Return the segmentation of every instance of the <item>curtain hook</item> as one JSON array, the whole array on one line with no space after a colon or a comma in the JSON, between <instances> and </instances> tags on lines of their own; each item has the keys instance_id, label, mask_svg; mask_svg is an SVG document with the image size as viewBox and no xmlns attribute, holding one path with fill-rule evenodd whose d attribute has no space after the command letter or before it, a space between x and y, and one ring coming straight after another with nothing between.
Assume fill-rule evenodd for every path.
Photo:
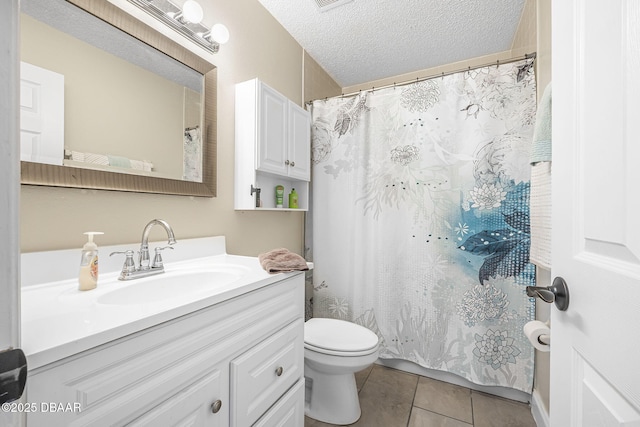
<instances>
[{"instance_id":1,"label":"curtain hook","mask_svg":"<svg viewBox=\"0 0 640 427\"><path fill-rule=\"evenodd\" d=\"M441 77L443 81L444 78L444 72L442 72L442 76Z\"/></svg>"},{"instance_id":2,"label":"curtain hook","mask_svg":"<svg viewBox=\"0 0 640 427\"><path fill-rule=\"evenodd\" d=\"M500 64L499 60L497 60L496 63L496 68L498 68Z\"/></svg>"}]
</instances>

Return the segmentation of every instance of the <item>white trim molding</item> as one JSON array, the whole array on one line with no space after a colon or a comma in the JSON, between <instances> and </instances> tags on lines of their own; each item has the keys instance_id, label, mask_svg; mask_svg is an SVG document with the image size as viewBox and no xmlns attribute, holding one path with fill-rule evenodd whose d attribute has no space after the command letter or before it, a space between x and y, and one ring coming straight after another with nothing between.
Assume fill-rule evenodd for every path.
<instances>
[{"instance_id":1,"label":"white trim molding","mask_svg":"<svg viewBox=\"0 0 640 427\"><path fill-rule=\"evenodd\" d=\"M534 389L531 398L531 412L537 427L549 427L550 423L549 418L549 414L548 410L544 405L541 397L537 389Z\"/></svg>"}]
</instances>

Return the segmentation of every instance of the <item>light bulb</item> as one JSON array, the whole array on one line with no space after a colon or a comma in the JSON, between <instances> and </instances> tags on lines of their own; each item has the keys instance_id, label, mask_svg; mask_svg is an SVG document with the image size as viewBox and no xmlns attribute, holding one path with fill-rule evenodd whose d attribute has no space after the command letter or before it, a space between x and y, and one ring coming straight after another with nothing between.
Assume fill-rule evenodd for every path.
<instances>
[{"instance_id":1,"label":"light bulb","mask_svg":"<svg viewBox=\"0 0 640 427\"><path fill-rule=\"evenodd\" d=\"M220 44L224 44L228 41L230 36L228 30L225 25L219 23L214 25L211 29L210 35L211 39Z\"/></svg>"},{"instance_id":2,"label":"light bulb","mask_svg":"<svg viewBox=\"0 0 640 427\"><path fill-rule=\"evenodd\" d=\"M182 12L182 16L184 20L190 23L197 24L201 22L204 15L202 7L194 0L187 0L183 6Z\"/></svg>"}]
</instances>

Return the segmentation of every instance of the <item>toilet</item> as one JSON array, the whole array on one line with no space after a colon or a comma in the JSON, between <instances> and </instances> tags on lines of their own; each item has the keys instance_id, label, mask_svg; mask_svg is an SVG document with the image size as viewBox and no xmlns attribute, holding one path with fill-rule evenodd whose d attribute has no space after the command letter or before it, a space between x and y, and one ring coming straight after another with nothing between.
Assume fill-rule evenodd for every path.
<instances>
[{"instance_id":1,"label":"toilet","mask_svg":"<svg viewBox=\"0 0 640 427\"><path fill-rule=\"evenodd\" d=\"M305 415L321 422L340 425L352 424L360 418L361 413L354 373L369 367L378 357L378 336L370 330L354 323L335 319L321 318L313 318L304 323L304 374L306 383L305 406Z\"/></svg>"}]
</instances>

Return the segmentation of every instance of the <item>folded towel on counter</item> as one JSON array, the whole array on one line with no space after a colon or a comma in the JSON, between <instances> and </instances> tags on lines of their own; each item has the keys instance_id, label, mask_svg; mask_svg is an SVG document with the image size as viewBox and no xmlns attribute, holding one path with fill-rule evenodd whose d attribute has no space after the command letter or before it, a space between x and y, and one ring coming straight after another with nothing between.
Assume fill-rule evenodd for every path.
<instances>
[{"instance_id":1,"label":"folded towel on counter","mask_svg":"<svg viewBox=\"0 0 640 427\"><path fill-rule=\"evenodd\" d=\"M539 103L536 114L536 118L530 162L532 165L541 162L552 161L552 106L551 83L549 83L545 89Z\"/></svg>"},{"instance_id":2,"label":"folded towel on counter","mask_svg":"<svg viewBox=\"0 0 640 427\"><path fill-rule=\"evenodd\" d=\"M310 270L304 258L297 254L292 252L285 248L279 248L259 255L258 257L262 267L269 273L276 273L296 271L303 271Z\"/></svg>"}]
</instances>

